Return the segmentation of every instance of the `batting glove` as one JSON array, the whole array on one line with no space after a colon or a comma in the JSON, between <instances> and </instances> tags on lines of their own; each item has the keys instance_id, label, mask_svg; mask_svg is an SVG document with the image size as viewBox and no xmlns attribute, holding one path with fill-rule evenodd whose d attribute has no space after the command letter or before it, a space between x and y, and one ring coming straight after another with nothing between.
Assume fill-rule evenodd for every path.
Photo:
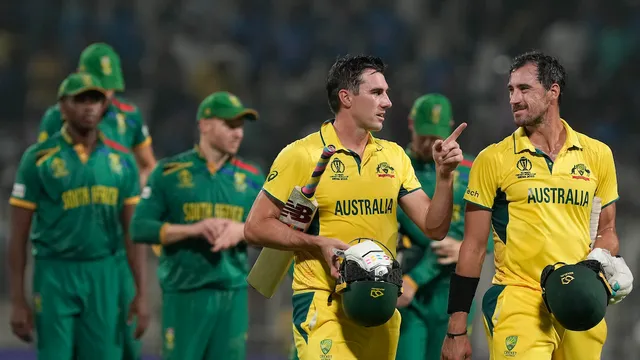
<instances>
[{"instance_id":1,"label":"batting glove","mask_svg":"<svg viewBox=\"0 0 640 360\"><path fill-rule=\"evenodd\" d=\"M612 289L612 296L609 301L610 304L616 304L622 301L633 289L633 276L624 259L619 256L612 256L608 250L600 248L596 248L588 254L587 259L596 260L602 264L605 276Z\"/></svg>"}]
</instances>

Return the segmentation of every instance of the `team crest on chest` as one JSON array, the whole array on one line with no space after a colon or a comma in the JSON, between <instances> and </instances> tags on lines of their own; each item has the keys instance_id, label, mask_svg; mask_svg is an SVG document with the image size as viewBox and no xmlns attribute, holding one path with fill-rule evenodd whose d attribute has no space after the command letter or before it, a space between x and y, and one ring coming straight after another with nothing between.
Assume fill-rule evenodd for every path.
<instances>
[{"instance_id":1,"label":"team crest on chest","mask_svg":"<svg viewBox=\"0 0 640 360\"><path fill-rule=\"evenodd\" d=\"M178 187L181 188L191 188L194 186L191 172L185 169L181 170L178 174Z\"/></svg>"},{"instance_id":2,"label":"team crest on chest","mask_svg":"<svg viewBox=\"0 0 640 360\"><path fill-rule=\"evenodd\" d=\"M114 173L121 174L122 172L122 166L119 155L114 153L110 153L108 156L109 160L109 164L111 169Z\"/></svg>"},{"instance_id":3,"label":"team crest on chest","mask_svg":"<svg viewBox=\"0 0 640 360\"><path fill-rule=\"evenodd\" d=\"M240 192L244 192L245 191L247 187L246 180L246 174L238 172L237 172L235 173L234 174L234 184L236 191Z\"/></svg>"},{"instance_id":4,"label":"team crest on chest","mask_svg":"<svg viewBox=\"0 0 640 360\"><path fill-rule=\"evenodd\" d=\"M379 163L376 169L377 176L380 177L385 177L394 178L395 176L395 169L392 167L386 162L382 162L380 163Z\"/></svg>"},{"instance_id":5,"label":"team crest on chest","mask_svg":"<svg viewBox=\"0 0 640 360\"><path fill-rule=\"evenodd\" d=\"M67 176L69 173L66 167L66 164L64 160L60 158L54 158L51 162L50 167L54 178L59 178Z\"/></svg>"},{"instance_id":6,"label":"team crest on chest","mask_svg":"<svg viewBox=\"0 0 640 360\"><path fill-rule=\"evenodd\" d=\"M591 172L587 167L585 164L579 163L581 164L577 164L572 168L571 173L573 179L578 179L588 181L590 181L590 177L589 177Z\"/></svg>"}]
</instances>

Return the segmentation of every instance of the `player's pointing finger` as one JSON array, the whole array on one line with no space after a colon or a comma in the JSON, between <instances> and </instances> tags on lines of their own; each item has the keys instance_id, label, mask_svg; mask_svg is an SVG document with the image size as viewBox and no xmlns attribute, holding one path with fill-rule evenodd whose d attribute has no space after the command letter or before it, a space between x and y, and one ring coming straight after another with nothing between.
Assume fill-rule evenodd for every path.
<instances>
[{"instance_id":1,"label":"player's pointing finger","mask_svg":"<svg viewBox=\"0 0 640 360\"><path fill-rule=\"evenodd\" d=\"M457 139L463 131L467 126L467 124L466 123L462 123L456 128L448 138L444 140L444 143L447 144L450 142L454 141L458 140Z\"/></svg>"}]
</instances>

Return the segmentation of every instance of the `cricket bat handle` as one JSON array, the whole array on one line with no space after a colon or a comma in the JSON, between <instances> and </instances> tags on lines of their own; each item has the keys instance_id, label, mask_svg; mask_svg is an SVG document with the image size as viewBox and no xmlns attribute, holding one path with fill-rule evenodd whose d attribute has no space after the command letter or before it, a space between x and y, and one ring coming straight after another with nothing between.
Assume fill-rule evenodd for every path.
<instances>
[{"instance_id":1,"label":"cricket bat handle","mask_svg":"<svg viewBox=\"0 0 640 360\"><path fill-rule=\"evenodd\" d=\"M308 198L312 198L314 195L318 184L322 175L326 169L327 166L332 155L336 152L336 148L332 145L328 145L323 149L322 153L310 178L308 182L302 189L302 193Z\"/></svg>"}]
</instances>

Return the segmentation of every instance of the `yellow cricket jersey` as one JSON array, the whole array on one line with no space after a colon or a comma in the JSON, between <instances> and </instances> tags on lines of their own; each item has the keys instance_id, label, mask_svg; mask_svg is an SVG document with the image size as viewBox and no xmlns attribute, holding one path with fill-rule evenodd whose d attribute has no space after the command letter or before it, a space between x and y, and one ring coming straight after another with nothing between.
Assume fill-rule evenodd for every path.
<instances>
[{"instance_id":1,"label":"yellow cricket jersey","mask_svg":"<svg viewBox=\"0 0 640 360\"><path fill-rule=\"evenodd\" d=\"M396 208L401 197L420 188L420 184L415 175L410 160L403 149L395 143L370 137L361 159L357 154L345 148L338 139L332 121L326 121L320 130L300 140L293 142L283 149L273 163L263 189L270 197L284 204L295 186L304 186L309 179L324 147L333 144L337 150L331 159L316 189L316 198L319 208L307 233L339 239L347 243L358 238L370 238L381 242L395 254L398 226L396 218ZM293 291L318 290L334 291L335 283L321 254L321 252L296 252Z\"/></svg>"},{"instance_id":2,"label":"yellow cricket jersey","mask_svg":"<svg viewBox=\"0 0 640 360\"><path fill-rule=\"evenodd\" d=\"M499 143L490 145L479 154L472 167L465 200L491 210L494 235L495 276L492 283L503 285L517 285L539 290L540 276L544 266L558 262L574 263L585 259L590 249L590 215L593 197L598 195L602 200L603 208L618 199L617 182L613 156L609 146L575 131L562 119L567 133L567 139L555 162L533 146L522 127Z\"/></svg>"}]
</instances>

